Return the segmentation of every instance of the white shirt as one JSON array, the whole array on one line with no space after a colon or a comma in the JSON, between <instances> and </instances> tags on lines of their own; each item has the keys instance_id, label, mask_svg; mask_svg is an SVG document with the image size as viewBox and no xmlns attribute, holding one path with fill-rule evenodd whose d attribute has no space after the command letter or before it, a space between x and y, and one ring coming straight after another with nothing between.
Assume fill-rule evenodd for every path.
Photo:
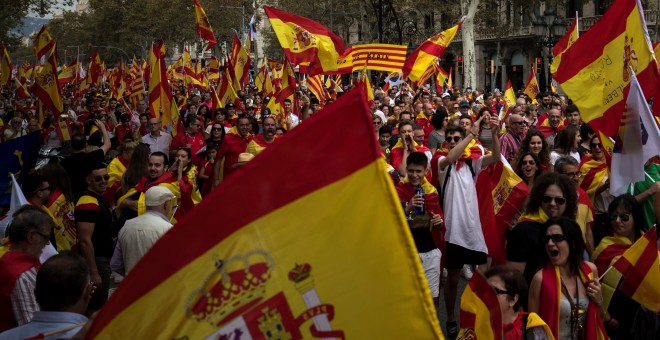
<instances>
[{"instance_id":1,"label":"white shirt","mask_svg":"<svg viewBox=\"0 0 660 340\"><path fill-rule=\"evenodd\" d=\"M165 152L163 153L168 154L170 144L172 140L172 136L170 134L163 131L159 131L160 136L154 136L150 133L146 135L144 135L141 139L142 142L149 145L151 153L158 151Z\"/></svg>"},{"instance_id":2,"label":"white shirt","mask_svg":"<svg viewBox=\"0 0 660 340\"><path fill-rule=\"evenodd\" d=\"M563 156L555 151L551 151L550 156L550 164L554 165L559 158ZM578 152L570 152L569 155L570 156L577 160L578 164L580 161L580 157Z\"/></svg>"},{"instance_id":3,"label":"white shirt","mask_svg":"<svg viewBox=\"0 0 660 340\"><path fill-rule=\"evenodd\" d=\"M291 113L287 115L287 121L289 124L289 129L291 129L297 126L300 122L300 120L296 114L292 113Z\"/></svg>"}]
</instances>

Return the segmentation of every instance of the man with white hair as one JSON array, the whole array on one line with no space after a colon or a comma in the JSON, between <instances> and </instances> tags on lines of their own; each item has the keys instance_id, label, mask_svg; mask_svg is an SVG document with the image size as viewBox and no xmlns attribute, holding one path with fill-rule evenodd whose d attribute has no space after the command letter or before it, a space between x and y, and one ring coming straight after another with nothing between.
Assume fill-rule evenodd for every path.
<instances>
[{"instance_id":1,"label":"man with white hair","mask_svg":"<svg viewBox=\"0 0 660 340\"><path fill-rule=\"evenodd\" d=\"M120 231L114 253L111 262L111 266L112 270L122 275L128 273L144 255L172 226L171 222L166 217L172 208L174 204L175 195L167 188L162 186L153 186L146 191L145 198L146 212L133 219L128 220Z\"/></svg>"}]
</instances>

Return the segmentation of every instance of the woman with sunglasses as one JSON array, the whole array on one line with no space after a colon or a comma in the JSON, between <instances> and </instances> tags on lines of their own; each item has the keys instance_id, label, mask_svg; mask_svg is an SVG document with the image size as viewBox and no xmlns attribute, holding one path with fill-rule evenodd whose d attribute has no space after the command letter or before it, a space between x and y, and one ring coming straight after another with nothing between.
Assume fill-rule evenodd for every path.
<instances>
[{"instance_id":1,"label":"woman with sunglasses","mask_svg":"<svg viewBox=\"0 0 660 340\"><path fill-rule=\"evenodd\" d=\"M509 340L530 339L542 340L546 339L550 339L550 331L546 323L535 313L527 313L523 311L523 307L527 304L528 292L528 286L521 272L509 266L496 266L487 271L484 275L496 293L502 315L503 330L504 334L503 339Z\"/></svg>"},{"instance_id":2,"label":"woman with sunglasses","mask_svg":"<svg viewBox=\"0 0 660 340\"><path fill-rule=\"evenodd\" d=\"M593 263L584 261L583 256L585 245L578 225L573 219L562 217L552 217L542 225L540 242L544 249L542 259L542 269L535 274L530 286L529 299L529 311L537 313L546 321L555 339L602 339L606 338L602 319L609 319L609 314L604 310L598 271Z\"/></svg>"},{"instance_id":3,"label":"woman with sunglasses","mask_svg":"<svg viewBox=\"0 0 660 340\"><path fill-rule=\"evenodd\" d=\"M609 203L615 198L609 193L609 169L604 149L599 136L592 136L589 141L590 150L591 154L585 154L579 165L579 170L581 174L579 181L579 185L586 193L594 208L595 212L593 227L594 244L598 244L603 237L607 236L610 223L607 211Z\"/></svg>"},{"instance_id":4,"label":"woman with sunglasses","mask_svg":"<svg viewBox=\"0 0 660 340\"><path fill-rule=\"evenodd\" d=\"M611 236L604 237L592 254L592 258L599 272L603 273L636 241L641 237L646 224L641 206L631 194L625 194L617 197L609 204L607 216L610 221L610 228ZM608 335L613 339L656 339L657 333L658 317L624 294L620 290L616 290L609 305L608 311L612 318L605 317L604 321Z\"/></svg>"},{"instance_id":5,"label":"woman with sunglasses","mask_svg":"<svg viewBox=\"0 0 660 340\"><path fill-rule=\"evenodd\" d=\"M514 161L514 165L515 173L527 184L528 188L531 188L535 179L539 177L543 172L540 162L537 156L530 152L527 152L522 154L518 153L517 157Z\"/></svg>"},{"instance_id":6,"label":"woman with sunglasses","mask_svg":"<svg viewBox=\"0 0 660 340\"><path fill-rule=\"evenodd\" d=\"M541 170L545 172L553 172L554 169L552 164L550 164L550 153L548 145L544 136L538 129L531 129L526 134L518 150L516 158L521 157L521 155L529 152L535 155L539 159Z\"/></svg>"},{"instance_id":7,"label":"woman with sunglasses","mask_svg":"<svg viewBox=\"0 0 660 340\"><path fill-rule=\"evenodd\" d=\"M541 268L541 259L543 255L541 240L542 225L551 217L557 217L561 216L575 219L577 214L577 193L574 185L567 176L555 173L544 173L536 179L528 197L524 212L513 229L508 232L507 237L506 253L507 263L523 273L529 284L537 270Z\"/></svg>"}]
</instances>

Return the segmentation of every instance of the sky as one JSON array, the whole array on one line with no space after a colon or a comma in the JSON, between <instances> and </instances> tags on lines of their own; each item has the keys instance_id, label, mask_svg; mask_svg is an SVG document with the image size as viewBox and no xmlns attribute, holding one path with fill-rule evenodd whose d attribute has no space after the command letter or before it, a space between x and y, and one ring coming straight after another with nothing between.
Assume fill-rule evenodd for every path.
<instances>
[{"instance_id":1,"label":"sky","mask_svg":"<svg viewBox=\"0 0 660 340\"><path fill-rule=\"evenodd\" d=\"M52 18L54 14L58 14L65 10L67 10L71 11L75 10L75 5L77 4L78 0L73 0L73 4L70 6L65 6L63 5L64 1L60 0L58 0L58 5L55 7L59 7L56 10L52 11L47 15L43 17L47 19L52 19ZM40 17L35 13L30 13L29 12L28 17Z\"/></svg>"}]
</instances>

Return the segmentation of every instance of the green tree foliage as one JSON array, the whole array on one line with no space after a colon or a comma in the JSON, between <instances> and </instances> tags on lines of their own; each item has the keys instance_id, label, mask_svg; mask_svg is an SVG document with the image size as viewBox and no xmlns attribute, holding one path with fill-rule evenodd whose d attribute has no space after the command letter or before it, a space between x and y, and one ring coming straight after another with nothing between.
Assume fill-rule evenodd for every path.
<instances>
[{"instance_id":1,"label":"green tree foliage","mask_svg":"<svg viewBox=\"0 0 660 340\"><path fill-rule=\"evenodd\" d=\"M22 23L23 19L27 16L30 11L42 17L49 13L60 5L71 5L73 0L66 0L62 1L54 0L4 0L0 2L0 41L4 41L10 48L18 45L18 39L15 35L11 34L11 30L18 28Z\"/></svg>"}]
</instances>

